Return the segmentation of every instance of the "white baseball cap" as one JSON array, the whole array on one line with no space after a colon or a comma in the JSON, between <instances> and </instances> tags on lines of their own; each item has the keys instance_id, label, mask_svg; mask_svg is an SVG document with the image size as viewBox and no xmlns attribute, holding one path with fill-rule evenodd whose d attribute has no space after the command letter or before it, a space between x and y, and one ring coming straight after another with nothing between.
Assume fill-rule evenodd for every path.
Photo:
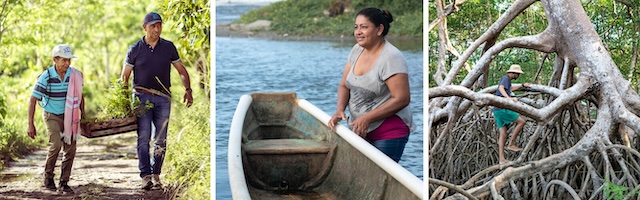
<instances>
[{"instance_id":1,"label":"white baseball cap","mask_svg":"<svg viewBox=\"0 0 640 200\"><path fill-rule=\"evenodd\" d=\"M72 51L69 45L63 44L59 44L54 47L52 51L52 57L56 57L69 58L78 58L72 54Z\"/></svg>"}]
</instances>

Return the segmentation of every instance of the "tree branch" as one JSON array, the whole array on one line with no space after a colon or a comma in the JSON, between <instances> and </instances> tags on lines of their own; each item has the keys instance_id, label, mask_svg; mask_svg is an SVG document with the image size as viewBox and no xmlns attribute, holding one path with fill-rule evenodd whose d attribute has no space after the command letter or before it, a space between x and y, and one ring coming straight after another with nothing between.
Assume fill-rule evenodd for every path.
<instances>
[{"instance_id":1,"label":"tree branch","mask_svg":"<svg viewBox=\"0 0 640 200\"><path fill-rule=\"evenodd\" d=\"M609 133L614 130L611 127L613 123L610 119L610 116L606 112L602 112L602 116L597 119L595 124L585 135L580 141L570 148L559 153L551 155L540 160L534 161L522 166L515 168L508 168L498 175L493 177L490 181L480 186L467 190L470 194L477 194L488 191L491 184L495 184L497 188L502 188L506 185L508 180L513 179L518 179L534 175L534 174L542 172L547 172L552 170L561 168L581 158L590 154L597 145L596 144L603 135ZM601 107L601 111L605 109Z\"/></svg>"},{"instance_id":2,"label":"tree branch","mask_svg":"<svg viewBox=\"0 0 640 200\"><path fill-rule=\"evenodd\" d=\"M446 17L452 14L453 13L460 11L459 10L457 7L461 5L467 1L465 0L460 0L458 1L454 1L454 3L446 6L441 14L439 13L437 18L431 22L428 26L427 33L429 32L438 24L443 20L446 20ZM438 3L437 1L441 1L442 0L436 0L436 3L437 5Z\"/></svg>"},{"instance_id":3,"label":"tree branch","mask_svg":"<svg viewBox=\"0 0 640 200\"><path fill-rule=\"evenodd\" d=\"M616 112L615 119L618 120L622 121L625 125L633 129L635 133L640 133L640 117L632 113L627 109L624 107L620 107L618 112Z\"/></svg>"},{"instance_id":4,"label":"tree branch","mask_svg":"<svg viewBox=\"0 0 640 200\"><path fill-rule=\"evenodd\" d=\"M461 58L456 61L450 70L445 80L444 85L450 85L455 77L455 76L463 65L469 58L474 51L482 44L488 39L500 34L504 28L524 10L537 1L538 0L516 0L489 28L485 33L481 36L469 47L464 51Z\"/></svg>"},{"instance_id":5,"label":"tree branch","mask_svg":"<svg viewBox=\"0 0 640 200\"><path fill-rule=\"evenodd\" d=\"M558 112L563 108L571 104L583 96L588 89L587 80L581 79L573 86L564 91L563 90L563 95L561 95L548 105L540 109L521 103L491 94L478 93L474 92L467 88L462 86L452 85L441 86L429 89L429 93L430 97L444 97L455 96L464 98L474 102L477 105L482 107L488 105L509 109L529 117L537 121L543 121Z\"/></svg>"},{"instance_id":6,"label":"tree branch","mask_svg":"<svg viewBox=\"0 0 640 200\"><path fill-rule=\"evenodd\" d=\"M438 13L438 16L442 17L442 20L440 20L438 28L438 37L439 43L438 62L434 76L435 82L439 85L443 85L443 76L446 70L446 56L447 52L446 48L448 43L447 25L445 16L443 8L443 0L436 0L436 9Z\"/></svg>"},{"instance_id":7,"label":"tree branch","mask_svg":"<svg viewBox=\"0 0 640 200\"><path fill-rule=\"evenodd\" d=\"M561 90L565 88L567 83L569 68L571 66L568 58L566 57L564 57L563 60L564 60L564 64L562 72L561 79L559 87Z\"/></svg>"},{"instance_id":8,"label":"tree branch","mask_svg":"<svg viewBox=\"0 0 640 200\"><path fill-rule=\"evenodd\" d=\"M546 31L542 31L544 32L531 36L526 36L514 38L510 38L500 42L495 45L488 50L478 61L474 66L472 72L470 72L460 84L461 85L470 88L472 85L478 78L481 74L487 72L490 63L497 55L505 49L510 48L516 47L537 50L543 52L549 53L554 51L555 47L555 43L553 35Z\"/></svg>"},{"instance_id":9,"label":"tree branch","mask_svg":"<svg viewBox=\"0 0 640 200\"><path fill-rule=\"evenodd\" d=\"M527 36L516 38L511 38L497 44L488 50L486 54L483 55L479 61L474 67L472 71L466 76L461 85L468 88L472 86L473 82L475 82L481 74L485 72L491 61L498 53L507 48L514 47L521 47L534 49L542 51L552 51L554 47L553 37L545 31L545 32L532 36ZM443 110L439 110L433 121L438 121L449 113L460 107L453 105L460 104L460 99L452 98ZM428 94L430 99L438 97ZM433 103L439 104L441 101L433 101Z\"/></svg>"},{"instance_id":10,"label":"tree branch","mask_svg":"<svg viewBox=\"0 0 640 200\"><path fill-rule=\"evenodd\" d=\"M551 186L555 184L556 185L558 185L562 187L569 192L574 199L579 200L580 200L580 198L573 188L566 183L560 180L556 180L558 179L550 181L545 190L546 191L548 191ZM547 194L548 193L544 192L544 199L546 199L547 195Z\"/></svg>"},{"instance_id":11,"label":"tree branch","mask_svg":"<svg viewBox=\"0 0 640 200\"><path fill-rule=\"evenodd\" d=\"M617 2L623 4L628 7L630 8L634 8L633 4L624 0L614 0Z\"/></svg>"},{"instance_id":12,"label":"tree branch","mask_svg":"<svg viewBox=\"0 0 640 200\"><path fill-rule=\"evenodd\" d=\"M474 200L478 200L474 196L463 190L457 186L453 184L443 181L437 179L429 178L428 179L429 184L435 184L443 186L452 190L460 194L461 194L469 199Z\"/></svg>"}]
</instances>

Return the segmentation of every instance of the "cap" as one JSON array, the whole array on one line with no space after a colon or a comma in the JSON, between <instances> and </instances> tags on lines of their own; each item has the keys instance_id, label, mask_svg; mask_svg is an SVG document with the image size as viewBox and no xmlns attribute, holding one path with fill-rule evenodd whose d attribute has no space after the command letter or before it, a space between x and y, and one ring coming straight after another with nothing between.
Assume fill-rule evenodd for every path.
<instances>
[{"instance_id":1,"label":"cap","mask_svg":"<svg viewBox=\"0 0 640 200\"><path fill-rule=\"evenodd\" d=\"M162 18L161 17L158 13L154 12L151 12L147 14L144 19L144 25L148 25L157 23L158 22L162 22Z\"/></svg>"},{"instance_id":2,"label":"cap","mask_svg":"<svg viewBox=\"0 0 640 200\"><path fill-rule=\"evenodd\" d=\"M78 58L72 54L72 51L68 44L59 44L54 47L52 51L52 57L56 57L69 58Z\"/></svg>"},{"instance_id":3,"label":"cap","mask_svg":"<svg viewBox=\"0 0 640 200\"><path fill-rule=\"evenodd\" d=\"M522 72L520 65L514 64L515 65L511 65L509 71L508 69L507 73L511 72L521 74L523 74L523 70Z\"/></svg>"}]
</instances>

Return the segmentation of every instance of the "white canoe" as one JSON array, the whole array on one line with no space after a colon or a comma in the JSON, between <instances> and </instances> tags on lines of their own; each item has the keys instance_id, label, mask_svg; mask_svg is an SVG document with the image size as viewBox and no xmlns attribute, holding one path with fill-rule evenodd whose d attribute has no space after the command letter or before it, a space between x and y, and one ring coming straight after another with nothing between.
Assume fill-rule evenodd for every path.
<instances>
[{"instance_id":1,"label":"white canoe","mask_svg":"<svg viewBox=\"0 0 640 200\"><path fill-rule=\"evenodd\" d=\"M338 125L334 133L326 126L331 117L304 99L296 99L296 93L254 93L250 95L243 95L240 99L230 127L228 153L228 169L233 199L400 199L422 199L424 186L422 181L344 126Z\"/></svg>"}]
</instances>

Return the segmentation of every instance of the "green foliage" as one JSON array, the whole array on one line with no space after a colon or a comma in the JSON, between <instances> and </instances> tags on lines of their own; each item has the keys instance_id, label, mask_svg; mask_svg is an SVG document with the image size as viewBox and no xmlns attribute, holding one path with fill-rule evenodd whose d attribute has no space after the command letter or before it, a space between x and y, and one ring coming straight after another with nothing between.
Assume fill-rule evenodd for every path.
<instances>
[{"instance_id":1,"label":"green foliage","mask_svg":"<svg viewBox=\"0 0 640 200\"><path fill-rule=\"evenodd\" d=\"M11 161L28 152L38 146L37 142L28 137L26 133L27 123L10 116L14 113L14 108L10 107L6 107L4 94L0 94L0 157L0 170L2 170L7 162Z\"/></svg>"},{"instance_id":2,"label":"green foliage","mask_svg":"<svg viewBox=\"0 0 640 200\"><path fill-rule=\"evenodd\" d=\"M9 161L11 161L23 154L28 152L32 149L36 147L33 140L30 139L26 134L26 129L20 129L13 119L8 121L9 122L0 126L0 170L3 169L5 164Z\"/></svg>"},{"instance_id":3,"label":"green foliage","mask_svg":"<svg viewBox=\"0 0 640 200\"><path fill-rule=\"evenodd\" d=\"M35 77L25 83L21 77L5 77L0 74L0 87L4 88L0 92L0 169L2 169L7 162L15 159L44 144L46 136L44 124L41 119L41 113L37 108L34 124L38 132L35 141L27 136L28 121L27 112L28 99L31 95L32 84L35 83L35 78L40 72L25 73L26 77Z\"/></svg>"},{"instance_id":4,"label":"green foliage","mask_svg":"<svg viewBox=\"0 0 640 200\"><path fill-rule=\"evenodd\" d=\"M590 17L593 24L609 53L623 75L625 75L632 83L632 87L638 89L638 83L640 75L639 70L635 69L631 69L633 54L638 54L632 50L640 45L637 38L640 36L640 10L640 2L636 1L627 1L628 5L623 4L617 1L595 1L593 2L583 3L585 10Z\"/></svg>"},{"instance_id":5,"label":"green foliage","mask_svg":"<svg viewBox=\"0 0 640 200\"><path fill-rule=\"evenodd\" d=\"M194 105L186 110L183 103L175 103L171 116L169 128L167 151L165 165L171 173L167 173L167 179L177 186L181 193L180 196L192 199L210 199L210 150L209 135L210 131L209 122L209 101L207 96L209 88L210 67L209 63L210 57L210 1L178 1L164 0L159 6L165 16L165 20L174 21L173 29L180 31L180 36L177 40L182 56L182 60L185 66L194 66L198 73L190 73L192 83L199 83L204 92L193 86ZM172 81L181 79L172 75ZM179 97L185 95L176 90ZM178 82L171 85L183 85Z\"/></svg>"},{"instance_id":6,"label":"green foliage","mask_svg":"<svg viewBox=\"0 0 640 200\"><path fill-rule=\"evenodd\" d=\"M0 127L3 126L4 122L4 119L6 115L7 109L4 98L4 96L0 96Z\"/></svg>"},{"instance_id":7,"label":"green foliage","mask_svg":"<svg viewBox=\"0 0 640 200\"><path fill-rule=\"evenodd\" d=\"M448 16L447 21L447 26L451 43L456 50L461 54L467 48L489 28L512 3L512 1L502 0L490 0L488 1L467 1L459 7L460 11ZM550 55L544 63L542 61L543 53L530 50L513 48L506 50L495 57L491 64L488 76L488 85L495 85L504 74L511 64L520 64L524 73L516 82L532 82L539 66L543 65L541 75L550 74L553 66L554 59L554 55ZM543 31L546 27L547 23L544 11L539 3L536 3L513 20L502 32L496 42L497 43L507 38L534 35ZM438 56L438 27L436 27L429 32L429 69L431 73L436 71ZM474 52L467 63L472 67L481 57L482 46ZM448 71L458 58L448 52L446 59L446 66ZM429 20L434 20L437 16L434 2L430 2L429 7ZM458 75L453 83L459 83L465 77L467 72L463 70ZM535 83L539 84L546 84L550 77L540 76ZM429 86L432 87L438 86L431 77Z\"/></svg>"},{"instance_id":8,"label":"green foliage","mask_svg":"<svg viewBox=\"0 0 640 200\"><path fill-rule=\"evenodd\" d=\"M131 102L132 92L130 89L126 88L124 84L119 80L114 80L106 93L103 93L102 96L106 101L98 106L99 111L95 115L89 110L86 111L89 116L95 116L95 118L83 119L83 121L93 122L98 121L104 121L112 119L123 118L134 116L138 116L142 114L153 107L153 104L148 101L143 105L141 103L138 98L134 98Z\"/></svg>"},{"instance_id":9,"label":"green foliage","mask_svg":"<svg viewBox=\"0 0 640 200\"><path fill-rule=\"evenodd\" d=\"M607 200L619 200L626 199L631 196L635 195L640 194L640 186L636 187L633 191L628 192L629 188L624 186L617 185L612 182L605 180L604 186L603 188L603 192Z\"/></svg>"},{"instance_id":10,"label":"green foliage","mask_svg":"<svg viewBox=\"0 0 640 200\"><path fill-rule=\"evenodd\" d=\"M640 4L636 1L629 1L630 7L616 1L582 1L586 12L614 61L622 73L628 77L633 86L637 88L640 75L639 70L631 71L630 65L633 54L633 47L640 45L637 39L640 35ZM466 2L459 7L460 11L447 17L447 26L452 45L461 53L477 39L513 2L508 0L495 0L479 1L475 0ZM535 51L518 49L511 49L496 56L490 67L489 76L489 85L495 85L509 65L518 63L522 66L525 73L517 82L532 81L539 67L542 66L541 71L536 83L541 84L548 84L555 59L555 54L551 54L543 64L543 54ZM498 43L506 38L537 34L543 31L547 25L546 17L541 4L537 2L527 9L504 29L497 41ZM435 73L438 59L438 32L437 27L429 31L429 70ZM429 23L437 17L434 1L429 1ZM479 60L481 52L477 50L467 62L472 66ZM448 70L456 60L455 56L448 54L446 60ZM433 87L437 84L431 78L429 86ZM465 76L459 75L455 82L459 82Z\"/></svg>"},{"instance_id":11,"label":"green foliage","mask_svg":"<svg viewBox=\"0 0 640 200\"><path fill-rule=\"evenodd\" d=\"M159 7L165 17L164 21L173 21L176 23L170 27L174 30L178 30L180 34L176 42L182 47L178 48L182 55L182 60L185 66L194 66L199 74L200 79L190 79L194 82L198 82L201 87L205 89L207 95L209 91L210 73L210 39L211 35L210 16L210 1L183 1L163 0Z\"/></svg>"},{"instance_id":12,"label":"green foliage","mask_svg":"<svg viewBox=\"0 0 640 200\"><path fill-rule=\"evenodd\" d=\"M417 20L418 19L423 19L423 13L421 7L420 10L416 10L412 12L404 12L403 15L394 16L394 21L391 26L393 31L398 35L417 36L422 36L423 26L422 20ZM417 24L416 21L420 21Z\"/></svg>"},{"instance_id":13,"label":"green foliage","mask_svg":"<svg viewBox=\"0 0 640 200\"><path fill-rule=\"evenodd\" d=\"M178 112L172 112L169 128L169 134L167 140L166 168L172 172L167 174L167 178L173 181L175 185L181 186L180 190L183 194L180 196L185 196L191 199L210 199L209 189L210 191L210 143L209 135L210 131L209 122L209 105L205 96L196 96L193 102L202 102L200 103L194 103L192 107L184 109L183 104L177 105L180 109L173 109Z\"/></svg>"},{"instance_id":14,"label":"green foliage","mask_svg":"<svg viewBox=\"0 0 640 200\"><path fill-rule=\"evenodd\" d=\"M209 10L210 8L209 1L193 1L189 2L185 1L174 1L166 0L160 5L160 9L163 9L166 17L165 20L169 20L176 21L173 28L177 28L182 33L178 41L185 47L190 47L188 48L183 48L186 55L196 56L198 51L201 50L205 52L209 52L210 47L210 17Z\"/></svg>"},{"instance_id":15,"label":"green foliage","mask_svg":"<svg viewBox=\"0 0 640 200\"><path fill-rule=\"evenodd\" d=\"M351 0L351 3L354 8L357 8L353 10L357 12L358 10L370 7L374 7L378 8L387 9L395 16L396 15L400 16L406 13L412 13L418 11L422 12L423 5L421 1L414 1L382 0ZM424 17L419 17L422 18Z\"/></svg>"},{"instance_id":16,"label":"green foliage","mask_svg":"<svg viewBox=\"0 0 640 200\"><path fill-rule=\"evenodd\" d=\"M387 9L391 12L394 17L394 21L390 30L389 35L418 37L422 36L423 19L422 8L422 2L418 1L388 1L380 0L374 1L352 0L349 11L341 15L334 17L325 16L325 10L329 9L333 1L301 0L285 0L254 10L250 11L242 16L238 22L243 23L250 23L259 19L272 20L271 29L279 33L285 33L297 35L336 36L348 36L353 34L353 23L356 13L360 10L369 7L375 7Z\"/></svg>"},{"instance_id":17,"label":"green foliage","mask_svg":"<svg viewBox=\"0 0 640 200\"><path fill-rule=\"evenodd\" d=\"M7 114L2 117L4 123L0 127L0 159L19 157L32 148L46 146L47 135L41 118L42 108L37 107L34 121L37 131L36 140L29 139L26 132L28 102L36 79L46 67L52 64L50 53L54 45L62 43L69 44L78 58L72 60L71 64L83 72L85 81L83 91L87 111L96 111L87 115L93 116L103 109L111 97L118 100L119 106L130 105L131 94L119 99L109 95L109 90L118 87L109 81L119 78L128 47L139 39L145 34L141 26L145 14L151 11L162 13L165 25L161 37L175 42L187 70L192 72L196 66L201 73L190 73L192 82L199 79L203 83L208 83L210 22L209 17L209 3L201 1L180 1L158 0L154 1L136 0L114 1L52 1L46 0L30 1L6 0L0 2L0 53L3 57L0 61L0 86L2 90L4 105L0 109L5 108ZM208 101L204 91L194 87L194 98L206 105L201 105L195 109L174 108L170 119L172 126L169 135L170 141L182 128L183 116L197 116L200 124L190 123L189 136L203 136L195 142L183 137L178 145L188 144L192 150L186 152L199 152L200 154L185 154L178 152L165 160L166 168L178 170L167 170L167 184L177 183L177 179L194 180L205 177L198 181L186 182L183 197L197 199L208 199L209 185ZM195 160L207 164L204 169L193 174L186 174L179 162ZM173 88L181 86L180 78L174 70L171 76Z\"/></svg>"}]
</instances>

